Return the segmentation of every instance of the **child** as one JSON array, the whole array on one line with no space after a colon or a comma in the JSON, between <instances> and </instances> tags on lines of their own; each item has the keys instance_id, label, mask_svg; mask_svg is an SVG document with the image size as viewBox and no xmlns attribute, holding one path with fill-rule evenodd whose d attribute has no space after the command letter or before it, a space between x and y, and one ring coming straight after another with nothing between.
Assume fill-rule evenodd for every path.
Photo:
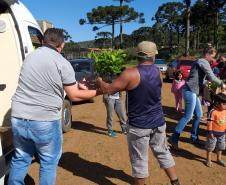
<instances>
[{"instance_id":1,"label":"child","mask_svg":"<svg viewBox=\"0 0 226 185\"><path fill-rule=\"evenodd\" d=\"M175 74L175 79L173 81L172 85L171 92L174 93L176 105L176 111L178 112L182 112L182 88L185 84L185 80L183 80L183 76L181 71L176 71Z\"/></svg>"},{"instance_id":2,"label":"child","mask_svg":"<svg viewBox=\"0 0 226 185\"><path fill-rule=\"evenodd\" d=\"M206 144L207 158L206 164L208 167L212 167L211 156L212 151L216 148L217 158L217 163L222 166L224 167L226 166L225 162L221 159L222 150L225 150L225 140L226 120L226 95L222 93L218 93L220 94L214 95L213 104L213 108L210 112L208 118L207 127L207 131L208 131Z\"/></svg>"}]
</instances>

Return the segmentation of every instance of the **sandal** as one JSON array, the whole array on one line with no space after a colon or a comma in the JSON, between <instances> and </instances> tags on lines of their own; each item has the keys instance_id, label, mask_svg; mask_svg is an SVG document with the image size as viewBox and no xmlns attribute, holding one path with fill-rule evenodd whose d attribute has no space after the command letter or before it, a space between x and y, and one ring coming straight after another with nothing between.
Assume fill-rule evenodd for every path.
<instances>
[{"instance_id":1,"label":"sandal","mask_svg":"<svg viewBox=\"0 0 226 185\"><path fill-rule=\"evenodd\" d=\"M217 163L222 166L225 167L226 167L226 165L224 161L222 160L218 160Z\"/></svg>"},{"instance_id":2,"label":"sandal","mask_svg":"<svg viewBox=\"0 0 226 185\"><path fill-rule=\"evenodd\" d=\"M207 160L206 163L205 161L206 166L211 168L212 166L212 162Z\"/></svg>"}]
</instances>

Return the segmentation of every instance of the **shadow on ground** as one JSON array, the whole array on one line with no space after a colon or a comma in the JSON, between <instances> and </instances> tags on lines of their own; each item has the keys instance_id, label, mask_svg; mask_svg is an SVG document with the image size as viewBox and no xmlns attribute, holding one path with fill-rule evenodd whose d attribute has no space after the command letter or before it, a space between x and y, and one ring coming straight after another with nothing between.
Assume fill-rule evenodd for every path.
<instances>
[{"instance_id":1,"label":"shadow on ground","mask_svg":"<svg viewBox=\"0 0 226 185\"><path fill-rule=\"evenodd\" d=\"M25 183L25 185L35 185L35 181L34 180L31 176L27 174L24 181ZM9 176L6 176L4 185L7 185L8 177Z\"/></svg>"},{"instance_id":2,"label":"shadow on ground","mask_svg":"<svg viewBox=\"0 0 226 185\"><path fill-rule=\"evenodd\" d=\"M25 185L35 185L35 181L34 180L31 176L27 175L25 178Z\"/></svg>"},{"instance_id":3,"label":"shadow on ground","mask_svg":"<svg viewBox=\"0 0 226 185\"><path fill-rule=\"evenodd\" d=\"M180 150L173 150L172 148L171 152L173 155L173 156L177 157L181 157L185 158L189 160L193 160L198 161L202 163L204 163L206 159L205 157L202 157L191 152L187 150L181 149L180 147Z\"/></svg>"},{"instance_id":4,"label":"shadow on ground","mask_svg":"<svg viewBox=\"0 0 226 185\"><path fill-rule=\"evenodd\" d=\"M107 135L107 129L105 128L100 127L96 126L93 124L80 121L73 121L72 124L72 129L80 130L82 131L91 132L99 134ZM115 132L119 133L123 133L120 131L115 131Z\"/></svg>"},{"instance_id":5,"label":"shadow on ground","mask_svg":"<svg viewBox=\"0 0 226 185\"><path fill-rule=\"evenodd\" d=\"M112 185L116 185L116 184L112 182L107 178L115 178L120 180L129 184L133 184L133 178L127 174L122 170L113 169L113 168L100 164L100 163L88 161L80 157L79 154L70 152L66 152L64 153L63 153L61 158L60 161L59 166L71 172L75 175L89 180L97 184Z\"/></svg>"}]
</instances>

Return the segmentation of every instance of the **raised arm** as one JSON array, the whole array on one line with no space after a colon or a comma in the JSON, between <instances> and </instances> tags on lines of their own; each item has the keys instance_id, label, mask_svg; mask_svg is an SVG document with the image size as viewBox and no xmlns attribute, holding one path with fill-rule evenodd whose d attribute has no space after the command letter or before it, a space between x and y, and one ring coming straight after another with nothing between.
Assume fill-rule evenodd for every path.
<instances>
[{"instance_id":1,"label":"raised arm","mask_svg":"<svg viewBox=\"0 0 226 185\"><path fill-rule=\"evenodd\" d=\"M129 90L135 86L138 79L138 81L140 80L138 76L139 76L137 71L136 68L131 68L129 69L125 69L120 76L116 79L110 84L109 84L105 82L100 78L97 79L97 85L101 90L104 94L113 94L120 91Z\"/></svg>"}]
</instances>

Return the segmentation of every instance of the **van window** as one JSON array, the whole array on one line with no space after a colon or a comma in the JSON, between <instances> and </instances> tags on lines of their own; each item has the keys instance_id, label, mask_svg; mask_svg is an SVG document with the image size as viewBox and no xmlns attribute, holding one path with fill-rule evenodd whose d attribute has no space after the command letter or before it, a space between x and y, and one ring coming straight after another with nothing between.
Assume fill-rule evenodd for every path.
<instances>
[{"instance_id":1,"label":"van window","mask_svg":"<svg viewBox=\"0 0 226 185\"><path fill-rule=\"evenodd\" d=\"M39 48L42 44L43 37L41 33L38 29L34 28L35 27L28 26L28 30L31 38L32 44L35 50L38 46Z\"/></svg>"}]
</instances>

